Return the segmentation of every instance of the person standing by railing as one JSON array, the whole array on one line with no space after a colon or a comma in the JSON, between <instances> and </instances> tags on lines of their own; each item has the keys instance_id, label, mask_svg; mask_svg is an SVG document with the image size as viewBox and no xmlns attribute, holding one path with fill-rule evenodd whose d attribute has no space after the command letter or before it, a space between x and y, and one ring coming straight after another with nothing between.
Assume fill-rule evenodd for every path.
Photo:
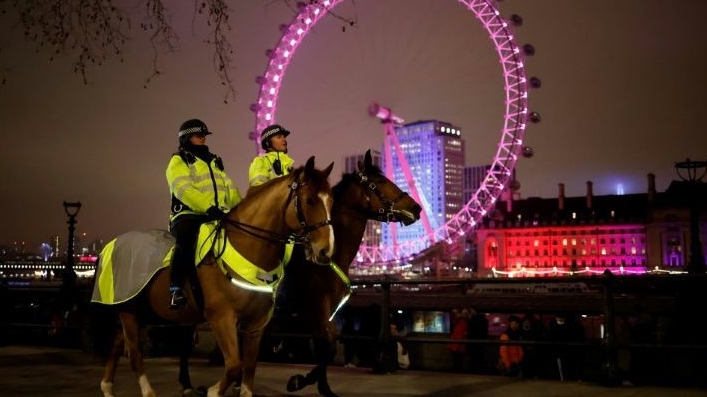
<instances>
[{"instance_id":1,"label":"person standing by railing","mask_svg":"<svg viewBox=\"0 0 707 397\"><path fill-rule=\"evenodd\" d=\"M460 311L457 309L453 309L451 313L451 330L450 339L457 340L462 340L467 339L467 330L468 326L469 312L466 308ZM450 352L452 360L452 367L455 372L466 372L465 363L467 355L466 344L464 343L447 343L447 348Z\"/></svg>"},{"instance_id":2,"label":"person standing by railing","mask_svg":"<svg viewBox=\"0 0 707 397\"><path fill-rule=\"evenodd\" d=\"M560 380L581 380L581 367L583 360L582 358L584 350L575 344L584 341L584 332L577 320L570 316L561 313L555 315L554 319L550 320L547 333L547 340L556 343L551 350L550 358L556 363L558 374Z\"/></svg>"},{"instance_id":3,"label":"person standing by railing","mask_svg":"<svg viewBox=\"0 0 707 397\"><path fill-rule=\"evenodd\" d=\"M474 340L484 340L488 338L489 328L489 323L485 313L478 313L473 307L469 307L469 312L470 316L467 322L467 338ZM486 351L487 345L476 343L467 345L468 367L470 373L486 373L485 364Z\"/></svg>"},{"instance_id":4,"label":"person standing by railing","mask_svg":"<svg viewBox=\"0 0 707 397\"><path fill-rule=\"evenodd\" d=\"M499 361L500 369L503 374L514 377L522 377L522 372L521 363L524 353L521 345L501 344L499 351L500 360ZM521 341L520 320L519 316L511 315L508 319L508 323L506 331L499 337L502 342Z\"/></svg>"},{"instance_id":5,"label":"person standing by railing","mask_svg":"<svg viewBox=\"0 0 707 397\"><path fill-rule=\"evenodd\" d=\"M523 358L521 362L521 370L523 377L531 379L540 377L540 371L539 371L541 364L539 347L532 344L522 345L523 353ZM520 334L523 341L536 342L543 340L543 329L539 319L535 316L531 314L526 314L521 320Z\"/></svg>"}]
</instances>

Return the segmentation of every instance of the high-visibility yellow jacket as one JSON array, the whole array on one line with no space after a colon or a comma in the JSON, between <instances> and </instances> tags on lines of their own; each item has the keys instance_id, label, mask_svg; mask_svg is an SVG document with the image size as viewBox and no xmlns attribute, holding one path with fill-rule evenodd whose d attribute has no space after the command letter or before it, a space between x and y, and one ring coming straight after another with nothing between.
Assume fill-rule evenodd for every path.
<instances>
[{"instance_id":1,"label":"high-visibility yellow jacket","mask_svg":"<svg viewBox=\"0 0 707 397\"><path fill-rule=\"evenodd\" d=\"M208 208L215 205L224 212L228 212L240 202L242 198L240 192L225 172L220 158L215 156L209 163L195 156L187 156L183 157L176 152L171 158L166 171L167 180L172 198L172 204L170 221L183 214L205 214Z\"/></svg>"},{"instance_id":2,"label":"high-visibility yellow jacket","mask_svg":"<svg viewBox=\"0 0 707 397\"><path fill-rule=\"evenodd\" d=\"M294 164L294 160L288 155L286 153L272 151L274 152L268 152L254 158L249 168L249 186L257 186L277 177L289 174ZM273 165L279 159L281 166L282 174L278 175L274 170Z\"/></svg>"}]
</instances>

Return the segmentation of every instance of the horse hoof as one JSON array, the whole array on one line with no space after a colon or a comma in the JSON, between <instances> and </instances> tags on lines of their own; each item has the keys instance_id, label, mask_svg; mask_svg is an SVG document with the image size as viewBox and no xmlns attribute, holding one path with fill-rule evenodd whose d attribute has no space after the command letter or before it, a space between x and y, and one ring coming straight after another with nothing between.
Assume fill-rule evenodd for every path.
<instances>
[{"instance_id":1,"label":"horse hoof","mask_svg":"<svg viewBox=\"0 0 707 397\"><path fill-rule=\"evenodd\" d=\"M292 392L297 391L303 389L306 385L305 381L306 381L305 377L302 375L296 375L291 377L288 381L287 386L287 390L288 392Z\"/></svg>"}]
</instances>

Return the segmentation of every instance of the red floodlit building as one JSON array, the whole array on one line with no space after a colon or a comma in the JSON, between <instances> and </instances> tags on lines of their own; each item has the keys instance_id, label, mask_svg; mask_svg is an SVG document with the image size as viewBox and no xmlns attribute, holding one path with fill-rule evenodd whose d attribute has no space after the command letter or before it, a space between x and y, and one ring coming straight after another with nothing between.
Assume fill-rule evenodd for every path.
<instances>
[{"instance_id":1,"label":"red floodlit building","mask_svg":"<svg viewBox=\"0 0 707 397\"><path fill-rule=\"evenodd\" d=\"M665 192L656 192L654 174L648 174L648 192L640 194L594 196L591 182L587 182L587 191L584 197L564 197L564 184L559 184L558 197L549 199L533 198L501 201L477 232L477 255L479 276L491 275L513 277L559 276L573 274L599 274L607 270L615 274L640 274L648 272L684 272L690 259L690 199L702 197L699 222L700 242L704 253L706 237L707 184L691 184L674 180Z\"/></svg>"}]
</instances>

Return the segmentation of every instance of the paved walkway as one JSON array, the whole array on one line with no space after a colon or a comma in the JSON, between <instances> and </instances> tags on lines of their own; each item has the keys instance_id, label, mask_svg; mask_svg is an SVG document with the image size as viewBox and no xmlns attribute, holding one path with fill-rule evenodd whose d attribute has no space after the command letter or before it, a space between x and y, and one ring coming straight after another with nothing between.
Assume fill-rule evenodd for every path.
<instances>
[{"instance_id":1,"label":"paved walkway","mask_svg":"<svg viewBox=\"0 0 707 397\"><path fill-rule=\"evenodd\" d=\"M329 379L333 389L342 397L394 397L415 396L438 397L660 397L668 396L685 397L707 397L707 390L635 386L605 387L591 383L536 380L520 380L497 376L484 376L418 371L401 371L387 375L375 375L367 368L345 368L337 366L330 368ZM93 397L100 396L99 383L102 372L102 365L91 357L79 351L39 347L7 346L0 348L0 397L52 396ZM257 397L284 397L289 396L314 397L319 396L314 386L295 393L288 393L285 388L289 376L307 371L312 366L260 363L256 375L255 393ZM159 396L180 396L180 388L177 382L177 360L172 358L151 358L146 360L149 379ZM139 388L124 358L117 374L115 390L117 397L140 396ZM195 385L210 385L216 382L221 374L220 368L207 365L204 359L194 359L192 366L192 380Z\"/></svg>"}]
</instances>

